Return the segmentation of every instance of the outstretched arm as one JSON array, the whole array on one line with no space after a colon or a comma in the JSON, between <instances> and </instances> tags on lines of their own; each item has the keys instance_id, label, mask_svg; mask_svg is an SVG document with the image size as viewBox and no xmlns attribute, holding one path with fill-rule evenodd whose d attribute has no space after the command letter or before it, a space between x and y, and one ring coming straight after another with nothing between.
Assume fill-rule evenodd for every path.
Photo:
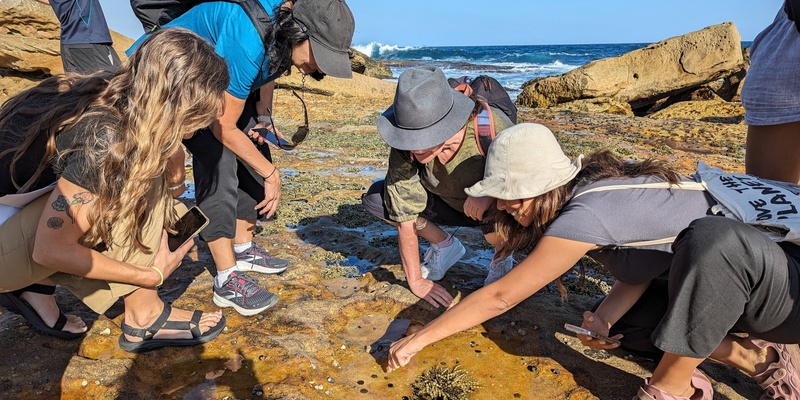
<instances>
[{"instance_id":1,"label":"outstretched arm","mask_svg":"<svg viewBox=\"0 0 800 400\"><path fill-rule=\"evenodd\" d=\"M40 218L33 251L33 260L46 267L58 271L94 279L125 283L146 287L154 287L161 282L161 275L152 268L158 268L165 278L178 267L183 257L193 244L191 241L173 253L167 249L166 231L162 231L162 239L153 266L136 265L112 259L97 251L87 248L79 243L80 238L90 227L87 216L94 204L94 195L87 190L61 177L49 198Z\"/></svg>"},{"instance_id":2,"label":"outstretched arm","mask_svg":"<svg viewBox=\"0 0 800 400\"><path fill-rule=\"evenodd\" d=\"M531 253L524 260L501 279L469 295L456 305L415 333L392 344L389 355L388 371L405 366L415 354L430 344L495 317L512 308L570 269L588 251L596 245L554 237L544 236Z\"/></svg>"}]
</instances>

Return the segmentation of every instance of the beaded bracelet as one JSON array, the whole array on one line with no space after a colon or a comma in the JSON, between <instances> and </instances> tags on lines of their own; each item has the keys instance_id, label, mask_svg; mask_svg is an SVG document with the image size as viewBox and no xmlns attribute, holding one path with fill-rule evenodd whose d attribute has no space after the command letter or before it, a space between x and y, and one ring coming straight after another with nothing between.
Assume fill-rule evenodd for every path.
<instances>
[{"instance_id":1,"label":"beaded bracelet","mask_svg":"<svg viewBox=\"0 0 800 400\"><path fill-rule=\"evenodd\" d=\"M168 191L172 191L177 190L183 187L186 184L183 182L175 186L168 187L167 189Z\"/></svg>"},{"instance_id":2,"label":"beaded bracelet","mask_svg":"<svg viewBox=\"0 0 800 400\"><path fill-rule=\"evenodd\" d=\"M155 270L159 275L161 279L160 282L155 286L159 286L163 285L164 281L164 276L162 271L156 267L155 266L151 266L151 268Z\"/></svg>"}]
</instances>

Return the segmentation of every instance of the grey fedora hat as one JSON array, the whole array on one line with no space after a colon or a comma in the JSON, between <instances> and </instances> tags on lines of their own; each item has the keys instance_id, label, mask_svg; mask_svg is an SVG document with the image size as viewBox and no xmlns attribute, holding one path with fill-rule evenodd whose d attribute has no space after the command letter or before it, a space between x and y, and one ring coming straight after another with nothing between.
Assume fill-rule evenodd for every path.
<instances>
[{"instance_id":1,"label":"grey fedora hat","mask_svg":"<svg viewBox=\"0 0 800 400\"><path fill-rule=\"evenodd\" d=\"M344 0L299 0L294 5L292 9L294 19L302 24L307 30L313 55L320 70L325 74L340 78L352 78L351 63L349 57L349 50L354 32L355 22L351 11Z\"/></svg>"},{"instance_id":2,"label":"grey fedora hat","mask_svg":"<svg viewBox=\"0 0 800 400\"><path fill-rule=\"evenodd\" d=\"M466 123L475 105L474 101L450 87L442 69L425 66L407 69L399 76L393 104L377 119L377 128L381 136L389 146L401 150L425 150L443 143L456 134Z\"/></svg>"},{"instance_id":3,"label":"grey fedora hat","mask_svg":"<svg viewBox=\"0 0 800 400\"><path fill-rule=\"evenodd\" d=\"M483 179L465 190L466 194L476 197L488 196L504 200L515 200L533 198L566 184L580 172L582 155L573 161L566 156L550 130L543 125L531 123L521 123L501 131L490 146L487 156Z\"/></svg>"}]
</instances>

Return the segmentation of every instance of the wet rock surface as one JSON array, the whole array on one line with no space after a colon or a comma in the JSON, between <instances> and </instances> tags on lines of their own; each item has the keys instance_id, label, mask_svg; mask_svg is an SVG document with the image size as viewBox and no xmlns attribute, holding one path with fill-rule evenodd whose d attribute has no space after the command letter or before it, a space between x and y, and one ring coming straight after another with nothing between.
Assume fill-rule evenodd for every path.
<instances>
[{"instance_id":1,"label":"wet rock surface","mask_svg":"<svg viewBox=\"0 0 800 400\"><path fill-rule=\"evenodd\" d=\"M569 298L563 303L553 285L541 291L507 313L424 349L404 369L386 374L386 356L390 342L443 313L417 298L407 289L396 247L396 231L361 210L360 195L385 172L388 150L374 128L375 116L393 100L380 83L357 97L306 93L312 129L308 139L293 152L275 151L275 161L281 172L283 193L277 218L263 223L256 241L276 256L291 260L291 268L280 275L257 275L259 281L280 297L277 305L257 316L245 317L225 308L228 327L218 338L205 345L186 348L166 348L135 356L118 349L122 308L120 302L105 315L96 316L63 289L56 292L62 309L78 314L91 325L85 338L67 342L37 333L18 316L0 309L0 397L11 399L411 399L415 394L412 385L426 371L436 367L465 372L478 386L469 399L629 399L655 366L653 361L619 351L587 353L578 340L563 329L564 322L580 323L581 314L607 290L610 277L587 262L590 279L578 284L577 274L568 278ZM520 120L545 124L554 131L570 156L606 147L628 158L658 157L675 163L684 173L692 171L695 160L741 172L745 125L691 120L659 119L603 114L583 114L566 111L522 108ZM180 308L215 310L211 297L213 265L206 245L202 241L159 291L163 299ZM469 250L441 282L458 300L481 286L492 252L477 229L460 228L456 234ZM736 370L707 361L701 368L714 380L719 399L751 399L761 395L755 383ZM277 90L275 119L283 132L292 132L302 116L299 104L285 88ZM353 266L364 274L357 277L321 273L332 265Z\"/></svg>"}]
</instances>

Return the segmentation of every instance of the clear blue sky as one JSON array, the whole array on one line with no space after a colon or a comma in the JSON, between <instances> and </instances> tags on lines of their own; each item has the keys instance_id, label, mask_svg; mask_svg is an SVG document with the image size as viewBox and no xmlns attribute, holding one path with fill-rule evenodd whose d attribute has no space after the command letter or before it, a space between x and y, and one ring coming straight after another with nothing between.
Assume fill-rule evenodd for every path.
<instances>
[{"instance_id":1,"label":"clear blue sky","mask_svg":"<svg viewBox=\"0 0 800 400\"><path fill-rule=\"evenodd\" d=\"M731 21L736 24L743 40L748 41L770 23L784 0L604 0L507 0L503 1L451 0L347 0L357 21L353 44L360 45L376 42L384 44L405 46L488 45L627 43L653 42L694 31L710 25ZM142 34L142 28L133 15L127 0L100 0L110 28L135 39Z\"/></svg>"}]
</instances>

